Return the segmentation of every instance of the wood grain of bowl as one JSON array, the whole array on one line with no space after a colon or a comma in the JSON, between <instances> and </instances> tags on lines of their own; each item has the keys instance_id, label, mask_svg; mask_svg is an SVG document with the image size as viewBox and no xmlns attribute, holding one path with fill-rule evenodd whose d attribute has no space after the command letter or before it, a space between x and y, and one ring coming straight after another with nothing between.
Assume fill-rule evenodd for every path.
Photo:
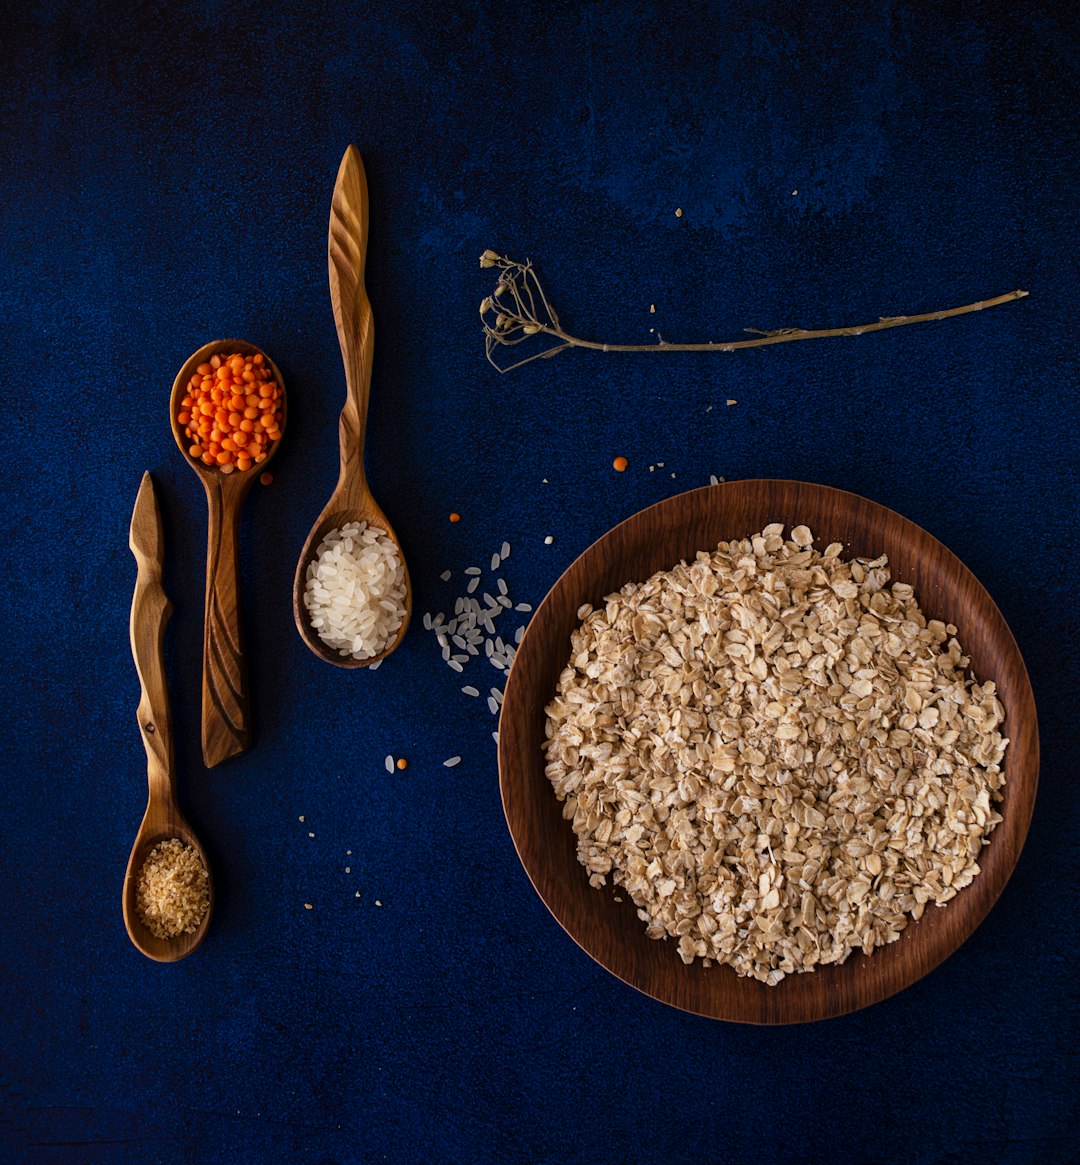
<instances>
[{"instance_id":1,"label":"wood grain of bowl","mask_svg":"<svg viewBox=\"0 0 1080 1165\"><path fill-rule=\"evenodd\" d=\"M537 892L561 926L595 960L625 982L665 1004L713 1018L759 1024L807 1022L841 1015L887 998L933 970L971 935L995 902L1015 867L1030 823L1038 776L1039 747L1034 699L1024 663L1009 628L990 596L960 560L926 531L887 508L859 496L824 486L780 480L747 480L694 490L651 506L616 526L590 547L561 576L537 610L522 641L506 689L499 734L499 774L504 811L517 852ZM994 679L1006 714L1003 730L1010 740L1004 763L1006 779L1000 822L980 856L981 874L943 908L931 907L890 945L808 973L792 974L771 988L726 966L683 965L673 942L649 940L628 894L611 885L594 890L576 856L575 837L543 769L544 712L570 653L570 639L582 603L598 604L606 595L726 540L750 536L771 522L809 525L819 550L833 541L843 543L845 557L888 555L893 579L910 583L925 615L951 622L979 680Z\"/></svg>"}]
</instances>

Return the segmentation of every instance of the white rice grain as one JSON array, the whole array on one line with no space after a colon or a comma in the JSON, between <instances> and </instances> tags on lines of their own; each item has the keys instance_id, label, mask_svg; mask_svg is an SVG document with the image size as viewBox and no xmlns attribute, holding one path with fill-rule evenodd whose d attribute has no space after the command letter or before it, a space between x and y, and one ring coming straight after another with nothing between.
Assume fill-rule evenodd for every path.
<instances>
[{"instance_id":1,"label":"white rice grain","mask_svg":"<svg viewBox=\"0 0 1080 1165\"><path fill-rule=\"evenodd\" d=\"M378 656L396 637L405 617L404 568L396 545L384 531L361 522L352 522L328 533L317 549L315 558L308 565L303 599L312 627L326 645L343 656L363 660Z\"/></svg>"}]
</instances>

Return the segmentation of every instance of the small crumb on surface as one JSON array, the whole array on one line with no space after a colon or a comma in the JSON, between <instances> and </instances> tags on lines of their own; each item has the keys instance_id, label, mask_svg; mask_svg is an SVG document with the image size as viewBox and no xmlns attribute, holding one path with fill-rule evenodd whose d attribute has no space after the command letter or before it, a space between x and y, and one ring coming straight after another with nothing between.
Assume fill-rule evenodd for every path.
<instances>
[{"instance_id":1,"label":"small crumb on surface","mask_svg":"<svg viewBox=\"0 0 1080 1165\"><path fill-rule=\"evenodd\" d=\"M449 581L452 575L452 573L449 569L441 573L440 577L442 581Z\"/></svg>"},{"instance_id":2,"label":"small crumb on surface","mask_svg":"<svg viewBox=\"0 0 1080 1165\"><path fill-rule=\"evenodd\" d=\"M389 754L385 757L384 764L387 772L393 772L394 768L394 760L393 755Z\"/></svg>"},{"instance_id":3,"label":"small crumb on surface","mask_svg":"<svg viewBox=\"0 0 1080 1165\"><path fill-rule=\"evenodd\" d=\"M305 816L301 815L298 819L301 823L305 822Z\"/></svg>"},{"instance_id":4,"label":"small crumb on surface","mask_svg":"<svg viewBox=\"0 0 1080 1165\"><path fill-rule=\"evenodd\" d=\"M384 904L379 900L375 900L375 903L374 903L376 907L380 907Z\"/></svg>"},{"instance_id":5,"label":"small crumb on surface","mask_svg":"<svg viewBox=\"0 0 1080 1165\"><path fill-rule=\"evenodd\" d=\"M655 314L656 308L655 309L655 304L650 304L649 309L650 313Z\"/></svg>"},{"instance_id":6,"label":"small crumb on surface","mask_svg":"<svg viewBox=\"0 0 1080 1165\"><path fill-rule=\"evenodd\" d=\"M683 211L681 207L680 208L676 208L675 212L675 216L679 218L683 217Z\"/></svg>"},{"instance_id":7,"label":"small crumb on surface","mask_svg":"<svg viewBox=\"0 0 1080 1165\"><path fill-rule=\"evenodd\" d=\"M726 406L730 407L738 404L737 400L733 399L726 399Z\"/></svg>"},{"instance_id":8,"label":"small crumb on surface","mask_svg":"<svg viewBox=\"0 0 1080 1165\"><path fill-rule=\"evenodd\" d=\"M310 903L304 903L304 908L307 910L312 910L314 906Z\"/></svg>"},{"instance_id":9,"label":"small crumb on surface","mask_svg":"<svg viewBox=\"0 0 1080 1165\"><path fill-rule=\"evenodd\" d=\"M314 838L315 836L314 832L309 832L308 835L309 838Z\"/></svg>"},{"instance_id":10,"label":"small crumb on surface","mask_svg":"<svg viewBox=\"0 0 1080 1165\"><path fill-rule=\"evenodd\" d=\"M549 535L544 538L544 544L549 545L553 544L553 536Z\"/></svg>"},{"instance_id":11,"label":"small crumb on surface","mask_svg":"<svg viewBox=\"0 0 1080 1165\"><path fill-rule=\"evenodd\" d=\"M347 866L345 868L344 866L344 871L346 874L351 873L351 867Z\"/></svg>"}]
</instances>

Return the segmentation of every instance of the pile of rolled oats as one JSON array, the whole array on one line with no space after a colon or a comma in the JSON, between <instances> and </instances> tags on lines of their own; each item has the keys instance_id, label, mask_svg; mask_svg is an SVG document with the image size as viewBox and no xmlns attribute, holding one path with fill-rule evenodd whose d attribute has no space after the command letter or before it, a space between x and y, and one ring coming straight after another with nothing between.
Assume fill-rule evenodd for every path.
<instances>
[{"instance_id":1,"label":"pile of rolled oats","mask_svg":"<svg viewBox=\"0 0 1080 1165\"><path fill-rule=\"evenodd\" d=\"M969 664L950 624L925 619L908 584L891 583L886 558L844 561L838 542L818 553L809 529L772 524L751 538L728 543L608 597L603 608L582 607L570 657L547 713L546 770L577 836L578 854L595 887L610 877L630 894L651 938L675 937L681 958L721 962L767 983L892 942L929 901L942 906L979 873L978 855L1001 816L1004 711L992 683L964 677Z\"/></svg>"}]
</instances>

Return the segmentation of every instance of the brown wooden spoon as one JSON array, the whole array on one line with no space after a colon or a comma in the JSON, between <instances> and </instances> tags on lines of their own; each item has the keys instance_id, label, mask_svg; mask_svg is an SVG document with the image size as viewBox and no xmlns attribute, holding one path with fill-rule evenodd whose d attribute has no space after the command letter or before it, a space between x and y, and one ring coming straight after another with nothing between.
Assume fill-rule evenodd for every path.
<instances>
[{"instance_id":1,"label":"brown wooden spoon","mask_svg":"<svg viewBox=\"0 0 1080 1165\"><path fill-rule=\"evenodd\" d=\"M213 908L213 881L203 848L177 805L174 778L174 753L169 702L165 679L163 646L164 630L172 609L162 584L163 540L161 519L150 473L144 473L132 517L128 543L139 566L130 615L130 641L142 691L137 716L146 753L149 790L148 805L131 851L124 882L122 901L125 926L136 949L157 962L173 962L191 953L205 938ZM137 879L144 863L155 844L175 837L197 852L208 874L209 904L196 930L168 940L154 935L142 921L136 903Z\"/></svg>"},{"instance_id":2,"label":"brown wooden spoon","mask_svg":"<svg viewBox=\"0 0 1080 1165\"><path fill-rule=\"evenodd\" d=\"M287 421L287 393L278 367L258 346L236 338L209 342L189 357L174 380L170 403L170 417L173 434L184 457L203 483L209 505L204 630L202 709L202 747L205 766L212 767L245 751L252 742L247 671L241 631L239 573L239 538L241 507L254 481L269 465L281 440L270 444L266 460L246 470L223 474L215 467L209 467L188 453L188 441L178 420L181 402L197 366L220 354L262 355L282 391L282 439Z\"/></svg>"},{"instance_id":3,"label":"brown wooden spoon","mask_svg":"<svg viewBox=\"0 0 1080 1165\"><path fill-rule=\"evenodd\" d=\"M398 646L407 629L412 611L412 595L407 566L396 534L369 489L364 468L364 444L371 379L374 337L372 311L363 283L368 231L368 192L362 160L355 146L350 145L342 158L333 193L329 232L329 275L332 306L345 369L347 396L339 421L340 470L337 486L312 528L300 554L294 582L293 605L295 623L305 644L324 661L345 668L365 667L378 663ZM378 654L363 660L343 656L323 642L312 626L303 600L308 567L325 535L355 520L385 531L388 538L397 545L405 582L405 616L393 640Z\"/></svg>"}]
</instances>

